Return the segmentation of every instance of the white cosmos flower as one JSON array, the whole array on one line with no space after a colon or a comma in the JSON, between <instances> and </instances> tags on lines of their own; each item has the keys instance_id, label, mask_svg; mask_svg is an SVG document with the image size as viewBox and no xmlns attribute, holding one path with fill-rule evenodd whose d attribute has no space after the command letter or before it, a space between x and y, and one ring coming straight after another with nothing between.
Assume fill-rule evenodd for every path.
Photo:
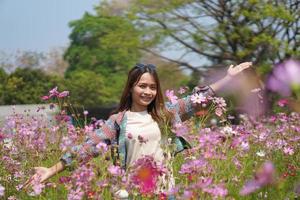
<instances>
[{"instance_id":1,"label":"white cosmos flower","mask_svg":"<svg viewBox=\"0 0 300 200\"><path fill-rule=\"evenodd\" d=\"M266 154L263 150L259 150L261 151L256 152L256 155L260 157L264 157Z\"/></svg>"}]
</instances>

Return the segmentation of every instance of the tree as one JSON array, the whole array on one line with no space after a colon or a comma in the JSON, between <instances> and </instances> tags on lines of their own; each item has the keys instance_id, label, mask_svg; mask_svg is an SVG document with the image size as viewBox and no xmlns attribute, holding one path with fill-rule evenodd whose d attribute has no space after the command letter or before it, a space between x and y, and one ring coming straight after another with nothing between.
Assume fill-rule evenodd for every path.
<instances>
[{"instance_id":1,"label":"tree","mask_svg":"<svg viewBox=\"0 0 300 200\"><path fill-rule=\"evenodd\" d=\"M66 80L65 84L62 88L70 91L71 101L76 107L80 106L89 107L97 107L101 106L105 104L111 104L117 101L111 96L115 96L110 94L109 87L106 88L105 79L102 75L94 73L93 71L87 70L75 70L77 71L70 72L69 76Z\"/></svg>"},{"instance_id":2,"label":"tree","mask_svg":"<svg viewBox=\"0 0 300 200\"><path fill-rule=\"evenodd\" d=\"M256 66L269 66L274 63L290 57L300 57L300 2L296 0L277 0L273 1L241 0L236 1L222 0L215 1L207 0L194 1L188 0L168 0L164 1L154 0L132 0L127 9L120 14L131 21L142 35L142 42L140 48L145 51L183 67L191 70L196 75L203 74L202 68L216 67L244 61L253 61ZM174 55L165 55L168 50L177 50L176 57ZM191 61L190 57L197 58L200 62L196 63ZM101 5L108 7L106 2Z\"/></svg>"},{"instance_id":3,"label":"tree","mask_svg":"<svg viewBox=\"0 0 300 200\"><path fill-rule=\"evenodd\" d=\"M38 69L18 68L15 72L11 73L7 78L4 84L3 89L5 91L2 95L3 101L2 103L6 105L21 104L25 104L42 103L40 97L48 93L49 89L50 89L59 84L62 81L57 77L51 77L47 75L41 70Z\"/></svg>"},{"instance_id":4,"label":"tree","mask_svg":"<svg viewBox=\"0 0 300 200\"><path fill-rule=\"evenodd\" d=\"M6 82L7 78L7 75L5 71L3 70L5 69L0 68L0 105L3 105L4 103L4 98L3 100L4 96L4 90L5 92L4 87L4 86Z\"/></svg>"},{"instance_id":5,"label":"tree","mask_svg":"<svg viewBox=\"0 0 300 200\"><path fill-rule=\"evenodd\" d=\"M71 43L65 54L65 58L68 62L70 66L67 70L66 75L68 76L70 72L77 70L90 70L96 73L100 73L105 76L107 76L113 73L118 73L122 76L129 68L133 66L140 56L138 46L140 46L139 34L128 20L118 16L112 16L104 14L94 16L90 14L86 13L82 19L71 22L70 25L72 32L70 36Z\"/></svg>"}]
</instances>

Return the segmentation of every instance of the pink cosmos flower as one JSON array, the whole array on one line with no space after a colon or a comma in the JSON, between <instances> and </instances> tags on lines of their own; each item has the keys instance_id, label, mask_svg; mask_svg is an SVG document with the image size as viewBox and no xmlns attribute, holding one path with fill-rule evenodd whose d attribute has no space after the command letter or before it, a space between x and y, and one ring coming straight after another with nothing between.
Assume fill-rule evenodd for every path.
<instances>
[{"instance_id":1,"label":"pink cosmos flower","mask_svg":"<svg viewBox=\"0 0 300 200\"><path fill-rule=\"evenodd\" d=\"M189 88L185 86L186 87L180 87L178 91L179 94L184 94L186 91L187 93L187 91Z\"/></svg>"},{"instance_id":2,"label":"pink cosmos flower","mask_svg":"<svg viewBox=\"0 0 300 200\"><path fill-rule=\"evenodd\" d=\"M227 105L225 100L223 99L225 98L219 97L214 97L213 100L217 105L219 107L225 108Z\"/></svg>"},{"instance_id":3,"label":"pink cosmos flower","mask_svg":"<svg viewBox=\"0 0 300 200\"><path fill-rule=\"evenodd\" d=\"M64 183L69 183L71 181L71 177L65 176L61 176L59 179L59 183L66 184Z\"/></svg>"},{"instance_id":4,"label":"pink cosmos flower","mask_svg":"<svg viewBox=\"0 0 300 200\"><path fill-rule=\"evenodd\" d=\"M49 98L58 96L59 95L58 88L57 86L55 87L49 91L49 95L50 93Z\"/></svg>"},{"instance_id":5,"label":"pink cosmos flower","mask_svg":"<svg viewBox=\"0 0 300 200\"><path fill-rule=\"evenodd\" d=\"M275 92L277 92L283 96L290 96L292 91L291 90L294 85L300 85L300 75L299 77L300 71L300 61L294 60L288 60L281 63L274 65L272 73L269 77L267 81L267 88Z\"/></svg>"},{"instance_id":6,"label":"pink cosmos flower","mask_svg":"<svg viewBox=\"0 0 300 200\"><path fill-rule=\"evenodd\" d=\"M292 147L288 146L287 146L283 148L283 152L288 155L293 155L294 153L294 151Z\"/></svg>"},{"instance_id":7,"label":"pink cosmos flower","mask_svg":"<svg viewBox=\"0 0 300 200\"><path fill-rule=\"evenodd\" d=\"M40 195L45 186L45 185L40 182L40 177L36 177L38 178L33 179L32 184L32 186L33 192L29 194L32 196L35 196Z\"/></svg>"},{"instance_id":8,"label":"pink cosmos flower","mask_svg":"<svg viewBox=\"0 0 300 200\"><path fill-rule=\"evenodd\" d=\"M86 116L88 115L88 111L86 110L82 113Z\"/></svg>"},{"instance_id":9,"label":"pink cosmos flower","mask_svg":"<svg viewBox=\"0 0 300 200\"><path fill-rule=\"evenodd\" d=\"M121 166L111 165L108 167L108 170L110 173L111 174L114 176L121 176L122 175L124 171L119 167Z\"/></svg>"},{"instance_id":10,"label":"pink cosmos flower","mask_svg":"<svg viewBox=\"0 0 300 200\"><path fill-rule=\"evenodd\" d=\"M165 94L168 99L172 104L176 104L178 100L178 98L175 94L174 96L174 90L166 90Z\"/></svg>"},{"instance_id":11,"label":"pink cosmos flower","mask_svg":"<svg viewBox=\"0 0 300 200\"><path fill-rule=\"evenodd\" d=\"M201 93L193 93L195 94L191 95L191 99L192 103L197 104L205 103L207 100L207 98Z\"/></svg>"},{"instance_id":12,"label":"pink cosmos flower","mask_svg":"<svg viewBox=\"0 0 300 200\"><path fill-rule=\"evenodd\" d=\"M63 98L69 96L69 91L64 91L58 94L58 98Z\"/></svg>"},{"instance_id":13,"label":"pink cosmos flower","mask_svg":"<svg viewBox=\"0 0 300 200\"><path fill-rule=\"evenodd\" d=\"M184 199L192 199L193 195L193 193L192 192L188 190L184 190L184 191L183 195Z\"/></svg>"},{"instance_id":14,"label":"pink cosmos flower","mask_svg":"<svg viewBox=\"0 0 300 200\"><path fill-rule=\"evenodd\" d=\"M42 96L41 99L45 101L50 99L50 97L48 96Z\"/></svg>"},{"instance_id":15,"label":"pink cosmos flower","mask_svg":"<svg viewBox=\"0 0 300 200\"><path fill-rule=\"evenodd\" d=\"M217 198L219 197L223 197L227 196L228 192L229 191L225 188L224 184L220 184L218 185L214 185L210 187L204 188L203 191L208 193L212 195L212 196Z\"/></svg>"},{"instance_id":16,"label":"pink cosmos flower","mask_svg":"<svg viewBox=\"0 0 300 200\"><path fill-rule=\"evenodd\" d=\"M218 106L215 110L215 114L220 117L221 115L222 117L223 112L224 111L220 108Z\"/></svg>"},{"instance_id":17,"label":"pink cosmos flower","mask_svg":"<svg viewBox=\"0 0 300 200\"><path fill-rule=\"evenodd\" d=\"M133 187L138 188L141 194L150 194L150 195L154 193L157 187L157 183L158 177L162 175L163 172L160 166L157 165L152 156L144 156L144 157L137 160L134 164L133 169L134 169L132 173L130 178L130 182Z\"/></svg>"},{"instance_id":18,"label":"pink cosmos flower","mask_svg":"<svg viewBox=\"0 0 300 200\"><path fill-rule=\"evenodd\" d=\"M253 179L247 182L240 191L240 194L243 196L250 194L254 192L262 187L270 184L274 182L275 170L273 163L272 163L269 161L268 161L263 164L263 165L256 173Z\"/></svg>"},{"instance_id":19,"label":"pink cosmos flower","mask_svg":"<svg viewBox=\"0 0 300 200\"><path fill-rule=\"evenodd\" d=\"M288 103L288 100L286 99L280 99L277 103L277 105L281 107L285 107Z\"/></svg>"},{"instance_id":20,"label":"pink cosmos flower","mask_svg":"<svg viewBox=\"0 0 300 200\"><path fill-rule=\"evenodd\" d=\"M103 151L101 152L105 152L104 153L108 151L108 145L106 143L102 142L101 142L97 144L96 147L98 149Z\"/></svg>"},{"instance_id":21,"label":"pink cosmos flower","mask_svg":"<svg viewBox=\"0 0 300 200\"><path fill-rule=\"evenodd\" d=\"M197 188L203 188L201 189L206 188L211 185L213 181L211 177L202 177L196 184Z\"/></svg>"},{"instance_id":22,"label":"pink cosmos flower","mask_svg":"<svg viewBox=\"0 0 300 200\"><path fill-rule=\"evenodd\" d=\"M177 136L181 136L186 135L189 131L188 126L184 125L186 124L180 123L176 123L173 128L172 130Z\"/></svg>"},{"instance_id":23,"label":"pink cosmos flower","mask_svg":"<svg viewBox=\"0 0 300 200\"><path fill-rule=\"evenodd\" d=\"M75 189L77 190L70 190L70 191L67 198L69 199L67 200L79 200L83 199L84 193L79 186L78 188Z\"/></svg>"}]
</instances>

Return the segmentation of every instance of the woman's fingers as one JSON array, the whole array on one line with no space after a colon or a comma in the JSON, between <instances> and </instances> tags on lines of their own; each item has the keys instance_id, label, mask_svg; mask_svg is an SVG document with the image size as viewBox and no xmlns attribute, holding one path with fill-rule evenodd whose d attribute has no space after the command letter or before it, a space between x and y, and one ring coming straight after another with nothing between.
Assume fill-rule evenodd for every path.
<instances>
[{"instance_id":1,"label":"woman's fingers","mask_svg":"<svg viewBox=\"0 0 300 200\"><path fill-rule=\"evenodd\" d=\"M25 182L21 189L26 189L24 190L28 189L28 188L32 183L32 181L37 179L41 178L42 174L41 173L41 168L39 167L34 167L34 169L35 173Z\"/></svg>"},{"instance_id":2,"label":"woman's fingers","mask_svg":"<svg viewBox=\"0 0 300 200\"><path fill-rule=\"evenodd\" d=\"M228 69L229 70L230 70L235 66L231 64Z\"/></svg>"},{"instance_id":3,"label":"woman's fingers","mask_svg":"<svg viewBox=\"0 0 300 200\"><path fill-rule=\"evenodd\" d=\"M242 64L238 65L240 68L240 70L243 70L251 66L252 64L252 62L247 62L243 63L240 63Z\"/></svg>"},{"instance_id":4,"label":"woman's fingers","mask_svg":"<svg viewBox=\"0 0 300 200\"><path fill-rule=\"evenodd\" d=\"M33 180L37 177L37 174L35 174L29 178L23 185L22 188L19 189L26 189L24 190L28 189L28 188L31 184Z\"/></svg>"}]
</instances>

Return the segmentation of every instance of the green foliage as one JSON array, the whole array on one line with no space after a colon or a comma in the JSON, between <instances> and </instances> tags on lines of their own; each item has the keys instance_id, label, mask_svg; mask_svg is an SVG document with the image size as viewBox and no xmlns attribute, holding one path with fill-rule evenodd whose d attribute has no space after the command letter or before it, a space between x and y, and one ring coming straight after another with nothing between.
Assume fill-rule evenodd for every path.
<instances>
[{"instance_id":1,"label":"green foliage","mask_svg":"<svg viewBox=\"0 0 300 200\"><path fill-rule=\"evenodd\" d=\"M44 73L43 71L36 69L30 69L26 68L20 69L19 67L16 71L9 75L3 85L3 91L6 91L2 95L3 102L0 103L9 105L18 104L24 104L41 103L42 101L40 97L47 94L48 90L58 84L60 80L54 77L52 78Z\"/></svg>"},{"instance_id":2,"label":"green foliage","mask_svg":"<svg viewBox=\"0 0 300 200\"><path fill-rule=\"evenodd\" d=\"M177 89L181 86L186 86L189 81L189 76L183 73L182 72L178 67L169 63L165 64L167 65L159 65L157 71L158 74L160 78L160 81L162 89L163 92L168 89L173 89L177 88Z\"/></svg>"},{"instance_id":3,"label":"green foliage","mask_svg":"<svg viewBox=\"0 0 300 200\"><path fill-rule=\"evenodd\" d=\"M69 62L70 66L67 70L66 75L69 76L69 73L76 70L90 70L96 73L100 73L106 76L115 73L122 73L127 72L130 67L134 64L140 55L138 50L139 42L139 35L131 23L127 20L121 17L115 16L105 16L101 15L95 16L86 13L82 19L70 23L70 27L73 29L71 35L70 34L71 44L65 54L65 59Z\"/></svg>"},{"instance_id":4,"label":"green foliage","mask_svg":"<svg viewBox=\"0 0 300 200\"><path fill-rule=\"evenodd\" d=\"M115 97L117 92L114 84L119 85L117 88L120 88L120 84L119 84L117 79L115 82L113 81L114 77L110 78L109 84L111 84L110 88L106 82L109 79L101 75L88 70L84 70L80 71L78 70L70 73L68 78L66 80L64 86L61 87L66 90L69 90L72 97L72 101L78 106L80 105L86 107L97 107L101 106L105 104L111 104L117 102L117 97Z\"/></svg>"},{"instance_id":5,"label":"green foliage","mask_svg":"<svg viewBox=\"0 0 300 200\"><path fill-rule=\"evenodd\" d=\"M4 91L4 85L6 82L7 76L8 76L5 71L1 68L0 69L0 105L4 104L4 101L3 97L5 89Z\"/></svg>"}]
</instances>

